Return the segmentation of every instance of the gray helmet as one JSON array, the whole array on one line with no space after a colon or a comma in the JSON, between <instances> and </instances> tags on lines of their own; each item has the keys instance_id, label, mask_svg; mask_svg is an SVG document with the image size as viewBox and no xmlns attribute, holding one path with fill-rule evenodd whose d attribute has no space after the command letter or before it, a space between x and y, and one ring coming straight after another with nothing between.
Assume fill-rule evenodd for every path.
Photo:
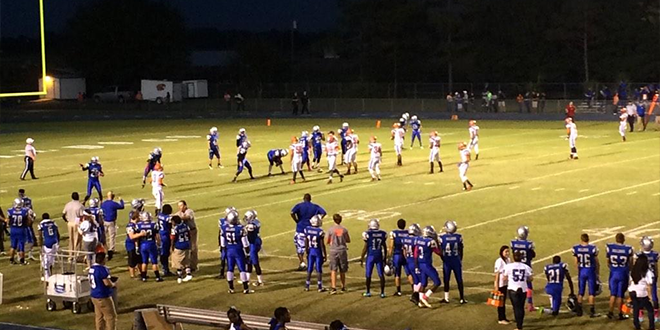
<instances>
[{"instance_id":1,"label":"gray helmet","mask_svg":"<svg viewBox=\"0 0 660 330\"><path fill-rule=\"evenodd\" d=\"M310 222L311 226L316 227L322 227L322 217L319 215L314 215L310 220Z\"/></svg>"},{"instance_id":2,"label":"gray helmet","mask_svg":"<svg viewBox=\"0 0 660 330\"><path fill-rule=\"evenodd\" d=\"M425 226L423 230L423 236L429 238L433 238L433 239L437 238L437 234L434 227L432 226Z\"/></svg>"},{"instance_id":3,"label":"gray helmet","mask_svg":"<svg viewBox=\"0 0 660 330\"><path fill-rule=\"evenodd\" d=\"M526 226L520 226L517 230L517 237L522 240L526 240L528 236L529 232L529 228Z\"/></svg>"},{"instance_id":4,"label":"gray helmet","mask_svg":"<svg viewBox=\"0 0 660 330\"><path fill-rule=\"evenodd\" d=\"M23 207L24 203L22 199L20 198L15 198L13 202L13 208L15 209L19 209Z\"/></svg>"},{"instance_id":5,"label":"gray helmet","mask_svg":"<svg viewBox=\"0 0 660 330\"><path fill-rule=\"evenodd\" d=\"M141 211L139 215L139 220L142 221L151 221L151 215L150 213L146 211Z\"/></svg>"},{"instance_id":6,"label":"gray helmet","mask_svg":"<svg viewBox=\"0 0 660 330\"><path fill-rule=\"evenodd\" d=\"M643 250L648 252L652 250L654 246L654 242L653 238L648 236L643 236L640 243Z\"/></svg>"},{"instance_id":7,"label":"gray helmet","mask_svg":"<svg viewBox=\"0 0 660 330\"><path fill-rule=\"evenodd\" d=\"M419 225L420 224L413 224L408 227L408 234L412 236L420 236L421 234L421 229Z\"/></svg>"},{"instance_id":8,"label":"gray helmet","mask_svg":"<svg viewBox=\"0 0 660 330\"><path fill-rule=\"evenodd\" d=\"M379 230L380 228L379 220L377 219L371 219L369 222L368 227L369 229L374 230Z\"/></svg>"},{"instance_id":9,"label":"gray helmet","mask_svg":"<svg viewBox=\"0 0 660 330\"><path fill-rule=\"evenodd\" d=\"M254 210L249 210L245 212L244 217L245 222L249 222L257 218L257 212Z\"/></svg>"},{"instance_id":10,"label":"gray helmet","mask_svg":"<svg viewBox=\"0 0 660 330\"><path fill-rule=\"evenodd\" d=\"M455 233L457 230L457 226L456 222L452 220L449 220L445 222L444 227L444 231L448 233Z\"/></svg>"},{"instance_id":11,"label":"gray helmet","mask_svg":"<svg viewBox=\"0 0 660 330\"><path fill-rule=\"evenodd\" d=\"M93 208L98 207L99 205L99 199L97 198L92 198L90 201L90 202L89 206Z\"/></svg>"},{"instance_id":12,"label":"gray helmet","mask_svg":"<svg viewBox=\"0 0 660 330\"><path fill-rule=\"evenodd\" d=\"M238 225L239 223L239 215L237 211L232 210L232 211L228 213L226 217L227 223L229 223L231 225Z\"/></svg>"},{"instance_id":13,"label":"gray helmet","mask_svg":"<svg viewBox=\"0 0 660 330\"><path fill-rule=\"evenodd\" d=\"M140 199L134 199L131 201L131 205L133 209L139 209L143 206Z\"/></svg>"},{"instance_id":14,"label":"gray helmet","mask_svg":"<svg viewBox=\"0 0 660 330\"><path fill-rule=\"evenodd\" d=\"M225 216L227 216L230 212L235 211L236 211L236 208L232 206L230 206L226 208L225 211Z\"/></svg>"}]
</instances>

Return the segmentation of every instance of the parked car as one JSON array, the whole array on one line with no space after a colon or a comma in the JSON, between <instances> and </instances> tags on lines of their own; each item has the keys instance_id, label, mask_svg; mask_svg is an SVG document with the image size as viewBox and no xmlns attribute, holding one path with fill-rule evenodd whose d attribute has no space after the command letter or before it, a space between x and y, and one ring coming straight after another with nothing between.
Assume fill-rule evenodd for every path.
<instances>
[{"instance_id":1,"label":"parked car","mask_svg":"<svg viewBox=\"0 0 660 330\"><path fill-rule=\"evenodd\" d=\"M93 96L94 101L98 103L101 102L116 102L123 103L133 99L133 93L116 85L114 86L108 86L102 89L101 92L95 93Z\"/></svg>"}]
</instances>

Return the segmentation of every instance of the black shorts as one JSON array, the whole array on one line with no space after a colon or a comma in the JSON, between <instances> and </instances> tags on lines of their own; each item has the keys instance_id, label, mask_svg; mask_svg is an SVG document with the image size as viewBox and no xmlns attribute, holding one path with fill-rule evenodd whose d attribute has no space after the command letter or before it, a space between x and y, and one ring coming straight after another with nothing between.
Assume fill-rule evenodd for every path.
<instances>
[{"instance_id":1,"label":"black shorts","mask_svg":"<svg viewBox=\"0 0 660 330\"><path fill-rule=\"evenodd\" d=\"M130 250L132 251L128 251L128 266L132 268L134 268L141 264L141 258L137 250Z\"/></svg>"}]
</instances>

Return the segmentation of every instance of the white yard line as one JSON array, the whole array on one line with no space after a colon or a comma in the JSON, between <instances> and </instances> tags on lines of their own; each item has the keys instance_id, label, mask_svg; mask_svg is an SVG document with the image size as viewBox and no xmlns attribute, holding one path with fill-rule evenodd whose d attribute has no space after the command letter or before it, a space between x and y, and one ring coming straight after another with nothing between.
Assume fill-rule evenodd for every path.
<instances>
[{"instance_id":1,"label":"white yard line","mask_svg":"<svg viewBox=\"0 0 660 330\"><path fill-rule=\"evenodd\" d=\"M514 190L520 188L519 186L512 186L514 187L510 187L509 190Z\"/></svg>"},{"instance_id":2,"label":"white yard line","mask_svg":"<svg viewBox=\"0 0 660 330\"><path fill-rule=\"evenodd\" d=\"M637 194L637 191L632 191L634 192L630 192L625 195L632 195Z\"/></svg>"},{"instance_id":3,"label":"white yard line","mask_svg":"<svg viewBox=\"0 0 660 330\"><path fill-rule=\"evenodd\" d=\"M591 189L583 189L578 192L581 193L587 192Z\"/></svg>"},{"instance_id":4,"label":"white yard line","mask_svg":"<svg viewBox=\"0 0 660 330\"><path fill-rule=\"evenodd\" d=\"M658 193L656 193L651 196L660 196L660 192Z\"/></svg>"},{"instance_id":5,"label":"white yard line","mask_svg":"<svg viewBox=\"0 0 660 330\"><path fill-rule=\"evenodd\" d=\"M543 188L539 187L535 187L535 188L530 189L533 191L541 190Z\"/></svg>"},{"instance_id":6,"label":"white yard line","mask_svg":"<svg viewBox=\"0 0 660 330\"><path fill-rule=\"evenodd\" d=\"M555 192L563 191L566 189L564 188L559 188L554 190L556 191Z\"/></svg>"}]
</instances>

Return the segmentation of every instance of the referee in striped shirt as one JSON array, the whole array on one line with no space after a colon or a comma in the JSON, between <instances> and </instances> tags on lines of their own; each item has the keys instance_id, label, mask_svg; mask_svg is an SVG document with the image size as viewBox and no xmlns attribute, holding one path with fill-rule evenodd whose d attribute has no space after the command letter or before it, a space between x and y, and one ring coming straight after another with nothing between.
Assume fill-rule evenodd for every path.
<instances>
[{"instance_id":1,"label":"referee in striped shirt","mask_svg":"<svg viewBox=\"0 0 660 330\"><path fill-rule=\"evenodd\" d=\"M31 138L26 138L25 155L24 159L25 163L25 167L20 177L21 180L25 180L25 177L29 171L32 179L34 180L38 179L34 174L34 164L36 157L37 152L33 145L34 140Z\"/></svg>"}]
</instances>

